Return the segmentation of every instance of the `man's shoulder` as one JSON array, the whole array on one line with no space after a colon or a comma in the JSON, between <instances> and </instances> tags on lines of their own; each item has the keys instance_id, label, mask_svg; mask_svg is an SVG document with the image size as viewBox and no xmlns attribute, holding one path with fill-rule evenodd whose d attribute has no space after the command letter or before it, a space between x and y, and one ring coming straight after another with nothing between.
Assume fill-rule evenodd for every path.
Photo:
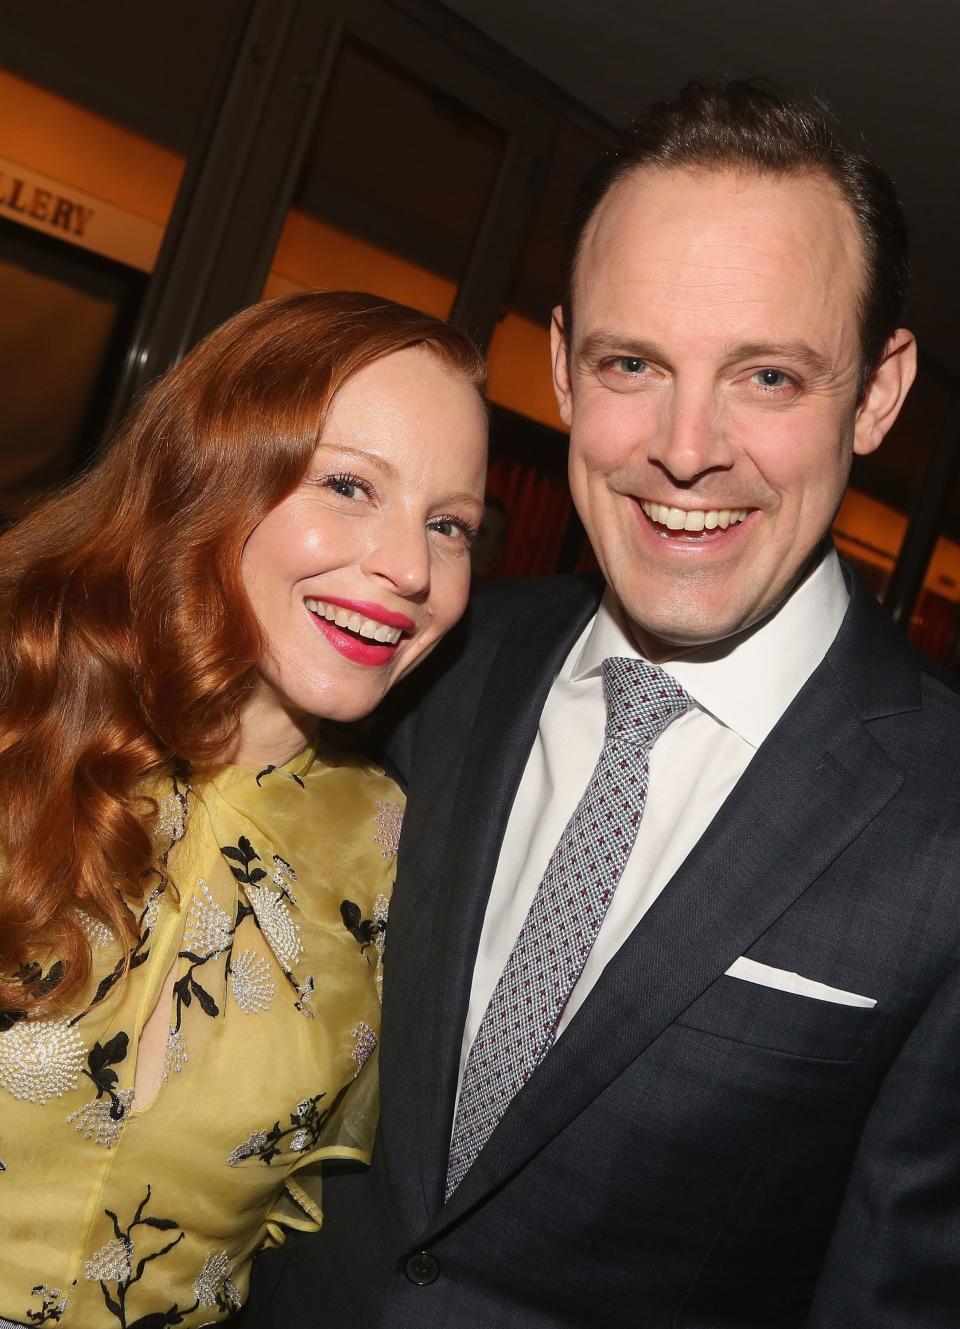
<instances>
[{"instance_id":1,"label":"man's shoulder","mask_svg":"<svg viewBox=\"0 0 960 1329\"><path fill-rule=\"evenodd\" d=\"M568 609L572 612L597 608L604 588L602 580L596 576L571 575L508 579L481 583L474 589L461 628L462 636L468 637L480 630L486 631L495 624L510 625L518 615L535 610L547 611Z\"/></svg>"}]
</instances>

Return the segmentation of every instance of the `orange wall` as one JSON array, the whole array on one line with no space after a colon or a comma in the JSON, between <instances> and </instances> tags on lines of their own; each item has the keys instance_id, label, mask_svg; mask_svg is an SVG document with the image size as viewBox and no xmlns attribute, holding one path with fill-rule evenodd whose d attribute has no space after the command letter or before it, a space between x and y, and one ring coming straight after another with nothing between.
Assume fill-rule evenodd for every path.
<instances>
[{"instance_id":1,"label":"orange wall","mask_svg":"<svg viewBox=\"0 0 960 1329\"><path fill-rule=\"evenodd\" d=\"M0 71L0 154L95 195L138 216L163 224L169 216L184 167L184 158L116 124L10 74Z\"/></svg>"},{"instance_id":2,"label":"orange wall","mask_svg":"<svg viewBox=\"0 0 960 1329\"><path fill-rule=\"evenodd\" d=\"M168 217L183 173L184 158L127 129L24 80L0 70L0 155L96 196L129 213L163 225ZM446 317L456 296L453 282L292 209L287 218L264 295L317 286L368 289ZM548 332L544 327L509 311L497 325L488 356L491 400L557 429L563 429L551 388ZM836 525L888 554L879 556L838 536L839 546L890 569L908 523L903 515L856 491L847 493ZM960 602L960 545L941 537L928 572L926 587Z\"/></svg>"}]
</instances>

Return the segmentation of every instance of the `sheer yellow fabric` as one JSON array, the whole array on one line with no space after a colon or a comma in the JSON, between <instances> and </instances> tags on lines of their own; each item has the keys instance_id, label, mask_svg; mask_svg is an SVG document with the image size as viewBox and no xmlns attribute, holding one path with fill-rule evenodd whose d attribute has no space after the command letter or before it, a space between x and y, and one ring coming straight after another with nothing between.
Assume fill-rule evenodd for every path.
<instances>
[{"instance_id":1,"label":"sheer yellow fabric","mask_svg":"<svg viewBox=\"0 0 960 1329\"><path fill-rule=\"evenodd\" d=\"M164 1314L148 1324L203 1325L223 1319L245 1299L251 1257L261 1246L282 1240L282 1227L319 1227L319 1161L328 1157L368 1161L377 1114L375 1056L379 1018L379 982L402 801L396 786L378 770L352 758L312 748L281 768L221 767L161 791L158 825L180 903L168 886L152 891L139 914L140 941L127 979L114 981L118 949L101 926L89 921L95 968L88 992L72 1016L15 1020L0 1032L0 1316L25 1324L100 1329ZM133 1093L139 1036L173 965L177 971L161 1086L155 1098L139 1112Z\"/></svg>"}]
</instances>

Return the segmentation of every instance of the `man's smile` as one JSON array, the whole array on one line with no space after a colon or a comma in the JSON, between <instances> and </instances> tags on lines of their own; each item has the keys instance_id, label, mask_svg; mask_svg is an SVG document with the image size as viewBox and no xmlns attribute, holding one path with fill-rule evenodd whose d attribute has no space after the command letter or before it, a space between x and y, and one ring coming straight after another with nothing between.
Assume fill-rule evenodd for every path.
<instances>
[{"instance_id":1,"label":"man's smile","mask_svg":"<svg viewBox=\"0 0 960 1329\"><path fill-rule=\"evenodd\" d=\"M750 516L754 508L684 508L642 498L634 500L646 517L649 528L663 539L695 544L711 543L722 537L724 532L740 525Z\"/></svg>"}]
</instances>

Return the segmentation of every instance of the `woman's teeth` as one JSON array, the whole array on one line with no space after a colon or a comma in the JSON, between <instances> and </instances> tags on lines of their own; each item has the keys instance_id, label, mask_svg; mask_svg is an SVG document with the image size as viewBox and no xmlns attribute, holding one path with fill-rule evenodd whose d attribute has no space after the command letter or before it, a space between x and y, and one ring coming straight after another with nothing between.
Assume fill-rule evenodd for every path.
<instances>
[{"instance_id":1,"label":"woman's teeth","mask_svg":"<svg viewBox=\"0 0 960 1329\"><path fill-rule=\"evenodd\" d=\"M373 619L364 617L358 613L318 600L308 598L304 601L307 609L312 613L334 624L338 627L379 643L390 645L396 644L402 634L402 629L390 627Z\"/></svg>"},{"instance_id":2,"label":"woman's teeth","mask_svg":"<svg viewBox=\"0 0 960 1329\"><path fill-rule=\"evenodd\" d=\"M743 521L748 514L748 509L685 510L646 500L640 500L640 506L650 520L671 530L697 532L705 530L724 529Z\"/></svg>"}]
</instances>

